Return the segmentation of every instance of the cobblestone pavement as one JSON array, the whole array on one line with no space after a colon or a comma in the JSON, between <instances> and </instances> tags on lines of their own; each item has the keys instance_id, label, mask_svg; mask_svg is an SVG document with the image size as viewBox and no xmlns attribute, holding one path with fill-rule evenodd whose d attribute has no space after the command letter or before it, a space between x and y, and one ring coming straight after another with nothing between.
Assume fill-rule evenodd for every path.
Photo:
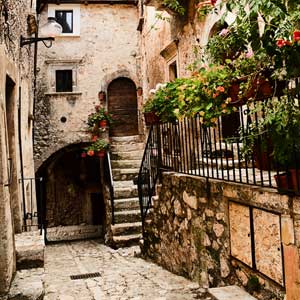
<instances>
[{"instance_id":1,"label":"cobblestone pavement","mask_svg":"<svg viewBox=\"0 0 300 300\"><path fill-rule=\"evenodd\" d=\"M130 300L182 300L199 299L203 300L214 299L206 294L204 289L200 289L198 285L182 277L173 274L152 263L146 261L140 258L134 257L134 248L114 250L96 241L82 241L51 245L46 247L45 268L44 284L45 290L45 300L93 300ZM89 279L71 280L69 276L99 272L101 276Z\"/></svg>"}]
</instances>

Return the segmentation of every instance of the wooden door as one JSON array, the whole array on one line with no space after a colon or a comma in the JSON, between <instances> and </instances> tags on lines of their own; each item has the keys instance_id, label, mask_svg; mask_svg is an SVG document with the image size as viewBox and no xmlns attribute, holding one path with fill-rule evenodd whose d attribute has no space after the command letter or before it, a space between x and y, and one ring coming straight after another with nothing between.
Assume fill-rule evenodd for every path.
<instances>
[{"instance_id":1,"label":"wooden door","mask_svg":"<svg viewBox=\"0 0 300 300\"><path fill-rule=\"evenodd\" d=\"M133 81L127 78L119 78L113 81L112 81L108 88L108 110L114 117L114 123L110 130L110 136L130 136L138 134L138 119L137 100L136 87Z\"/></svg>"}]
</instances>

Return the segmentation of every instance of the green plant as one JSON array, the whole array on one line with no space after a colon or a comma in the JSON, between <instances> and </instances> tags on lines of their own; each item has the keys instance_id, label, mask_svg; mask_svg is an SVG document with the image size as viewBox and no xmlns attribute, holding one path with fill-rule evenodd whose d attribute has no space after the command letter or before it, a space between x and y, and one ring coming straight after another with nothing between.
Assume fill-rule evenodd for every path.
<instances>
[{"instance_id":1,"label":"green plant","mask_svg":"<svg viewBox=\"0 0 300 300\"><path fill-rule=\"evenodd\" d=\"M108 150L109 146L109 144L106 140L102 139L97 139L96 141L91 144L87 147L86 146L85 150L89 156L91 156L96 155L94 154L101 151L105 151Z\"/></svg>"},{"instance_id":2,"label":"green plant","mask_svg":"<svg viewBox=\"0 0 300 300\"><path fill-rule=\"evenodd\" d=\"M300 110L298 100L291 96L282 96L279 101L277 98L265 103L260 103L258 104L250 110L250 117L255 115L262 116L258 122L251 123L247 131L241 133L241 140L243 144L242 152L246 155L252 154L255 143L260 140L270 139L273 151L271 154L276 162L283 166L291 166L296 160L296 156L298 157L300 153L300 134L299 130L300 126Z\"/></svg>"},{"instance_id":3,"label":"green plant","mask_svg":"<svg viewBox=\"0 0 300 300\"><path fill-rule=\"evenodd\" d=\"M207 126L213 126L217 123L218 119L221 115L230 114L235 108L229 106L231 100L228 94L228 89L231 84L231 70L226 66L208 66L210 67L200 69L189 78L181 78L166 84L166 86L159 89L146 103L144 109L145 113L151 111L156 113L163 122L173 121L185 117L192 117L198 114L201 122Z\"/></svg>"},{"instance_id":4,"label":"green plant","mask_svg":"<svg viewBox=\"0 0 300 300\"><path fill-rule=\"evenodd\" d=\"M95 124L96 124L100 121L105 120L111 124L113 121L112 115L105 110L104 108L100 108L99 106L96 106L96 112L92 113L88 116L88 119L87 124L90 131L93 130Z\"/></svg>"},{"instance_id":5,"label":"green plant","mask_svg":"<svg viewBox=\"0 0 300 300\"><path fill-rule=\"evenodd\" d=\"M180 0L162 0L162 4L166 7L175 12L179 14L180 15L184 15L186 11L185 7L184 6L184 1Z\"/></svg>"}]
</instances>

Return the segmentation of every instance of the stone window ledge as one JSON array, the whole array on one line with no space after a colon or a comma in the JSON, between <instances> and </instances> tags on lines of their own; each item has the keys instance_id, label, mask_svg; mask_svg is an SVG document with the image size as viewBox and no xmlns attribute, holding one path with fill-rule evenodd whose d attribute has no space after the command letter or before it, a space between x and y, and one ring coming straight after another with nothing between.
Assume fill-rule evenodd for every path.
<instances>
[{"instance_id":1,"label":"stone window ledge","mask_svg":"<svg viewBox=\"0 0 300 300\"><path fill-rule=\"evenodd\" d=\"M48 92L50 93L45 93L46 96L71 96L69 95L74 96L79 96L83 94L82 92Z\"/></svg>"}]
</instances>

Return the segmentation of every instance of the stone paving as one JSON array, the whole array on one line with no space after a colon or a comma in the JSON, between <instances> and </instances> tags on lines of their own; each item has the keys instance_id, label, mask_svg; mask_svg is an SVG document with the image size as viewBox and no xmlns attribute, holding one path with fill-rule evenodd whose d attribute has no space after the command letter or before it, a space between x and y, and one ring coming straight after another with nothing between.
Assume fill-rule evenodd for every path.
<instances>
[{"instance_id":1,"label":"stone paving","mask_svg":"<svg viewBox=\"0 0 300 300\"><path fill-rule=\"evenodd\" d=\"M44 284L45 292L45 300L130 300L188 300L192 299L211 300L216 299L207 294L205 289L199 288L198 284L192 282L182 277L173 274L152 263L146 261L133 255L140 249L136 247L124 249L114 250L104 245L97 241L82 241L51 245L46 247ZM71 280L70 275L100 272L100 277L76 280Z\"/></svg>"}]
</instances>

